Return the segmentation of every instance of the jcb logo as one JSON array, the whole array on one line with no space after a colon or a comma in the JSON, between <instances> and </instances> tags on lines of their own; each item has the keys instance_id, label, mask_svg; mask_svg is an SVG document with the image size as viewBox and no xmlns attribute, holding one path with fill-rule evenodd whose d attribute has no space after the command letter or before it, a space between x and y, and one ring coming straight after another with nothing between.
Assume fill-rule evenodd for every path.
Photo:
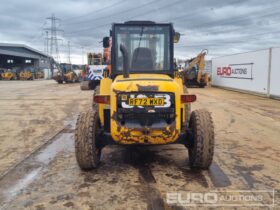
<instances>
[{"instance_id":1,"label":"jcb logo","mask_svg":"<svg viewBox=\"0 0 280 210\"><path fill-rule=\"evenodd\" d=\"M218 67L217 70L217 75L224 76L225 75L230 76L232 72L232 71L231 67Z\"/></svg>"}]
</instances>

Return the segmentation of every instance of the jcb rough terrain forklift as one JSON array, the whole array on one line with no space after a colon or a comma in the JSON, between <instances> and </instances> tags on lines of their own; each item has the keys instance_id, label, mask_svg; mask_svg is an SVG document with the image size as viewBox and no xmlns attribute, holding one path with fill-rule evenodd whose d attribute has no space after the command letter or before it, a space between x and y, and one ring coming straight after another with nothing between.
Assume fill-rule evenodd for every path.
<instances>
[{"instance_id":1,"label":"jcb rough terrain forklift","mask_svg":"<svg viewBox=\"0 0 280 210\"><path fill-rule=\"evenodd\" d=\"M112 40L112 71L110 75L102 79L99 90L94 92L92 108L80 114L77 120L75 135L75 150L77 162L81 169L86 170L97 168L101 153L103 147L110 144L127 145L159 145L175 143L183 144L188 148L190 167L194 168L207 169L212 162L214 150L214 128L210 113L203 109L190 112L190 103L196 101L196 96L188 93L178 72L174 70L173 57L173 42L179 41L179 33L175 33L172 23L160 24L148 21L130 21L123 24L113 24L111 32ZM108 42L103 44L108 47Z\"/></svg>"}]
</instances>

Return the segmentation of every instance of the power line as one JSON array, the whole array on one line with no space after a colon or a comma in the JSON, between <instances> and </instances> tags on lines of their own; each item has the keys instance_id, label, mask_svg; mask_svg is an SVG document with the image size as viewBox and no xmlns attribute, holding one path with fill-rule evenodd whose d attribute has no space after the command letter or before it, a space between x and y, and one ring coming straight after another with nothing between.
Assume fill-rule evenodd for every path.
<instances>
[{"instance_id":1,"label":"power line","mask_svg":"<svg viewBox=\"0 0 280 210\"><path fill-rule=\"evenodd\" d=\"M99 28L110 25L112 22L111 20L110 22L103 24L98 25L96 26L90 27L75 31L72 31L68 33L66 33L66 35L75 34L81 32L90 31L90 30ZM142 7L146 6L155 2L159 3L158 2L161 0L154 0L150 2L137 7L132 8L128 10L122 11L117 13L118 15L116 16L120 16L119 13L121 13L121 17L125 12L131 12L133 10L137 10ZM156 9L151 9L153 10L145 11L145 13L141 13L140 15L135 15L128 18L125 19L132 19L136 17L140 16L144 14L148 14L154 12L155 10ZM169 7L176 4L177 2L181 2L181 0L176 0L178 1L173 2L162 7L160 9ZM111 15L106 17L113 17L117 15L115 14ZM102 19L104 18L103 16Z\"/></svg>"},{"instance_id":2,"label":"power line","mask_svg":"<svg viewBox=\"0 0 280 210\"><path fill-rule=\"evenodd\" d=\"M78 16L72 17L65 19L64 18L64 22L68 22L74 19L78 19L83 17L87 17L88 15L99 13L103 11L112 7L118 6L119 5L129 0L121 0L119 1L118 1L110 5L106 6L102 8L97 9L85 14Z\"/></svg>"},{"instance_id":3,"label":"power line","mask_svg":"<svg viewBox=\"0 0 280 210\"><path fill-rule=\"evenodd\" d=\"M228 43L235 44L244 42L248 42L248 40L241 40L241 38L246 38L250 37L250 38L254 37L258 37L270 34L276 34L280 33L280 30L277 30L277 31L261 33L252 35L251 34L235 38L239 40L235 40L237 41L230 39L232 40L213 40L211 41L215 43L205 42L206 43L200 42L198 43L200 44L186 45L176 45L174 46L178 48L185 47L194 47L203 46L201 47L210 46L221 46ZM252 39L251 39L249 40L254 40Z\"/></svg>"},{"instance_id":4,"label":"power line","mask_svg":"<svg viewBox=\"0 0 280 210\"><path fill-rule=\"evenodd\" d=\"M67 35L75 34L80 32L84 32L99 28L101 28L105 26L107 26L113 22L111 21L105 24L102 24L92 27L85 28L80 30L74 31L67 33ZM132 16L128 18L125 19L132 19L136 17L139 17L143 15L146 15L155 11L155 9L151 9L153 10L146 11L142 13ZM156 9L159 10L172 6L177 4L175 3L181 2L180 0L179 0L163 6ZM218 23L226 20L220 20L218 21L213 21L201 24L196 26L195 28L197 28L201 26L206 25L213 22ZM193 11L187 15L174 17L169 19L172 20L177 19L178 17L180 18L188 16L192 15L190 14L196 11ZM115 14L111 15L106 17L111 17L115 16ZM246 14L246 18L249 19L248 14ZM149 2L149 4L155 2L153 1L151 2ZM135 8L132 9L139 9L139 7ZM236 23L239 20L235 20ZM103 19L105 17L101 17L100 20L101 18ZM269 13L270 15L273 13ZM131 8L130 10L127 11L131 11ZM144 6L146 5L141 5ZM123 12L118 12L121 13ZM273 14L275 14L274 12ZM232 18L231 19L232 21Z\"/></svg>"},{"instance_id":5,"label":"power line","mask_svg":"<svg viewBox=\"0 0 280 210\"><path fill-rule=\"evenodd\" d=\"M162 0L153 0L153 1L146 3L137 7L135 7L128 9L117 12L110 15L107 15L96 18L90 20L77 22L71 23L72 24L79 24L88 22L92 22L91 23L96 21L105 19L114 17L116 18L122 16L124 15L122 14L128 13L135 10L139 10L141 8L145 7L154 3L158 3L160 1L164 1ZM109 23L103 24L101 25L107 25L113 23L110 21ZM89 30L93 28L97 28L95 27L92 27L88 28ZM71 31L70 33L72 33Z\"/></svg>"}]
</instances>

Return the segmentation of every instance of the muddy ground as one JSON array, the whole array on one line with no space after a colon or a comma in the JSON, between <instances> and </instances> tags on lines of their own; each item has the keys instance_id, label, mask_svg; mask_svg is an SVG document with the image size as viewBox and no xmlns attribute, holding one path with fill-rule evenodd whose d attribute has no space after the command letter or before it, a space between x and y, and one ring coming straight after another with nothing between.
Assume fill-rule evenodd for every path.
<instances>
[{"instance_id":1,"label":"muddy ground","mask_svg":"<svg viewBox=\"0 0 280 210\"><path fill-rule=\"evenodd\" d=\"M242 195L246 193L262 199L253 202L241 201L230 202L222 201L210 204L205 202L198 207L206 209L217 207L223 209L233 208L238 209L247 209L270 208L274 197L274 208L279 209L280 169L280 101L214 88L208 88L202 89L194 88L189 91L197 94L198 100L193 105L193 109L207 108L212 114L215 126L215 133L216 141L214 162L208 171L194 171L189 168L187 149L181 145L172 145L136 148L132 150L123 147L109 146L103 150L100 167L94 171L82 172L78 167L75 159L73 134L75 126L75 120L79 111L83 110L90 106L92 91L80 91L78 84L59 85L52 81L0 81L0 209L155 209L184 209L189 207L190 203L186 202L186 196L196 193L204 194L215 191L216 195ZM185 203L168 204L168 193L176 193L177 199L180 192L185 199Z\"/></svg>"}]
</instances>

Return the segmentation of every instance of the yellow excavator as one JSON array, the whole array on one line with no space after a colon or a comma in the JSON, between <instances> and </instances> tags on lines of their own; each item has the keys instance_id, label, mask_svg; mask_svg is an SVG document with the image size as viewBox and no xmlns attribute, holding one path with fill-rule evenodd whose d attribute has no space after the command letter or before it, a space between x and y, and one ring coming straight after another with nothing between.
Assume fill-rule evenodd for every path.
<instances>
[{"instance_id":1,"label":"yellow excavator","mask_svg":"<svg viewBox=\"0 0 280 210\"><path fill-rule=\"evenodd\" d=\"M202 88L203 88L208 85L209 81L209 77L208 73L204 73L203 71L205 66L205 55L207 55L208 51L207 49L203 49L195 58L193 58L187 61L187 65L188 64L185 69L180 72L184 80L186 86L189 87L198 86Z\"/></svg>"}]
</instances>

